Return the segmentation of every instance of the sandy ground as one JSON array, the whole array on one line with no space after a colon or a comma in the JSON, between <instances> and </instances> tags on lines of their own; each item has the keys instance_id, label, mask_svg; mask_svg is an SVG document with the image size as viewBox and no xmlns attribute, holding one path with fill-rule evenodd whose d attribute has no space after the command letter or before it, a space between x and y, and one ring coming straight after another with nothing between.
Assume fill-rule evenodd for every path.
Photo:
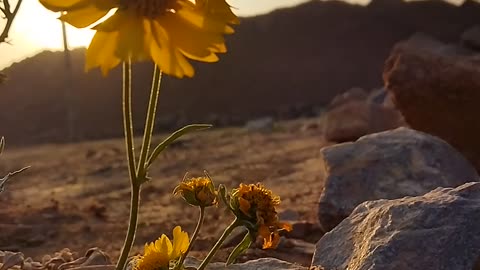
<instances>
[{"instance_id":1,"label":"sandy ground","mask_svg":"<svg viewBox=\"0 0 480 270\"><path fill-rule=\"evenodd\" d=\"M96 246L109 253L113 259L117 258L126 231L129 207L129 185L123 140L119 139L59 145L44 145L27 148L9 149L7 137L7 149L0 158L0 170L2 174L25 165L32 166L29 170L9 183L5 192L0 195L0 250L20 251L38 260L45 254L51 254L65 247L82 254L89 248ZM201 176L204 169L209 172L216 184L222 183L232 189L242 182L247 183L262 182L280 196L282 201L279 211L283 216L312 223L316 222L316 204L323 186L319 158L319 149L326 144L316 124L318 119L304 119L278 123L271 133L249 132L242 128L212 129L187 136L164 152L151 170L152 181L143 186L138 231L132 254L140 252L145 242L154 240L163 233L170 235L174 226L180 225L191 234L195 226L198 213L196 208L188 206L181 198L172 196L172 191L187 171L192 176ZM307 234L303 240L288 239L277 251L264 251L255 247L242 259L271 256L306 264L310 261L313 244L320 236ZM206 221L192 255L201 257L211 247L224 228L233 218L223 207L208 209ZM215 260L224 260L233 243L219 253ZM157 135L154 142L160 141L165 135ZM292 250L299 250L297 258L292 254Z\"/></svg>"}]
</instances>

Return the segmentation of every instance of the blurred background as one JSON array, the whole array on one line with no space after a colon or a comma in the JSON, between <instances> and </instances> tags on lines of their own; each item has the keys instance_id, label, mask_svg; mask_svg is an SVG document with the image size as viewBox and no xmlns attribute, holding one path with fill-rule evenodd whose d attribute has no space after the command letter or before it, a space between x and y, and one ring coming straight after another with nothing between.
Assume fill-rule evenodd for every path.
<instances>
[{"instance_id":1,"label":"blurred background","mask_svg":"<svg viewBox=\"0 0 480 270\"><path fill-rule=\"evenodd\" d=\"M234 35L227 37L228 53L221 56L219 63L213 65L200 63L195 64L197 74L194 78L180 80L164 76L156 131L169 131L189 123L212 123L217 126L237 126L260 117L270 117L277 120L317 116L323 112L335 96L356 87L368 92L383 88L382 70L391 50L396 43L420 32L446 43L457 42L463 33L477 24L480 5L477 1L413 1L391 0L356 1L252 0L231 0L231 4L242 18ZM67 27L71 64L71 69L66 68L60 22L55 18L59 16L46 10L35 0L25 0L14 23L8 43L0 44L0 69L9 78L0 88L0 135L7 137L10 147L42 143L55 143L122 137L121 100L121 71L119 67L104 79L97 69L85 74L83 69L85 48L93 34L90 30L79 30ZM136 129L141 130L151 80L152 66L146 62L134 65L134 108Z\"/></svg>"}]
</instances>

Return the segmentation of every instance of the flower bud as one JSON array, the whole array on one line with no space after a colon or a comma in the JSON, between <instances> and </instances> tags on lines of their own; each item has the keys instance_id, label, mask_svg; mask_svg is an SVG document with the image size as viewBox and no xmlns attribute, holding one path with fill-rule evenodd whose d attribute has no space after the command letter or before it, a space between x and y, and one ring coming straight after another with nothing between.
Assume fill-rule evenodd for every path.
<instances>
[{"instance_id":1,"label":"flower bud","mask_svg":"<svg viewBox=\"0 0 480 270\"><path fill-rule=\"evenodd\" d=\"M180 194L185 200L188 203L195 206L205 207L212 206L217 204L217 192L210 178L206 177L199 177L195 178L191 178L187 180L180 183L174 190L174 195Z\"/></svg>"}]
</instances>

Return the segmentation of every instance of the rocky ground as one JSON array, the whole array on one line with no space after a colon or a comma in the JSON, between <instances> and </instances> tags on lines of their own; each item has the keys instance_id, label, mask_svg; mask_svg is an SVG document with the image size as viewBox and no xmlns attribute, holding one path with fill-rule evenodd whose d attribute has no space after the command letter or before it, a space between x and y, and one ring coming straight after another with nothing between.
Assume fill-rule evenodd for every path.
<instances>
[{"instance_id":1,"label":"rocky ground","mask_svg":"<svg viewBox=\"0 0 480 270\"><path fill-rule=\"evenodd\" d=\"M133 253L140 252L145 242L154 240L163 233L170 234L174 226L179 225L191 233L196 223L197 209L187 206L182 199L173 197L171 192L187 171L190 176L202 175L203 170L207 170L217 184L222 183L234 189L240 182L249 183L260 181L281 197L282 201L279 211L284 219L292 220L297 229L280 246L277 251L265 251L255 247L240 260L270 256L310 266L314 243L323 235L317 226L316 207L323 185L318 168L319 149L327 144L322 138L317 118L276 123L270 131L256 132L241 128L214 129L190 135L170 147L160 158L151 171L152 181L143 187L139 226ZM4 173L25 165L32 166L29 170L11 181L0 196L0 250L19 251L38 260L45 254L51 254L66 247L82 255L90 247L99 247L115 259L122 244L127 224L129 201L129 185L122 139L110 140L58 145L47 145L18 149L7 148L0 158L0 172ZM200 257L208 251L232 217L221 207L210 209L199 239L192 254ZM234 238L216 258L223 261L236 243ZM155 141L161 140L165 135L157 135Z\"/></svg>"}]
</instances>

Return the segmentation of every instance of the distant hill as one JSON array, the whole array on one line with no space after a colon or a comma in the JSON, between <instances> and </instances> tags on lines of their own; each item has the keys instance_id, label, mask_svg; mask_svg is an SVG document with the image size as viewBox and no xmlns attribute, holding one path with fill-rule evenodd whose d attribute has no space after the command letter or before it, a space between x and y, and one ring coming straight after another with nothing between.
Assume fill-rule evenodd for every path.
<instances>
[{"instance_id":1,"label":"distant hill","mask_svg":"<svg viewBox=\"0 0 480 270\"><path fill-rule=\"evenodd\" d=\"M335 95L354 86L370 89L382 85L381 70L391 48L398 41L406 38L418 31L426 33L444 41L456 41L463 31L478 22L480 5L470 0L459 8L437 0L405 3L400 0L375 0L366 7L334 1L313 1L294 8L278 10L266 15L242 19L235 35L228 37L229 53L221 56L221 61L216 64L197 64L197 75L192 79L179 80L164 76L160 106L159 129L170 129L184 123L194 122L239 123L254 117L281 114L296 106L323 106ZM4 70L9 77L7 82L0 87L0 135L6 136L10 144L20 145L51 142L63 142L67 139L66 118L66 106L64 90L66 76L62 52L44 52L15 64ZM121 69L114 70L109 77L103 79L98 71L83 73L84 49L77 49L72 52L74 67L73 103L76 140L107 138L122 136L121 109ZM139 64L134 67L135 107L137 130L143 121L144 107L147 99L151 77L151 64Z\"/></svg>"}]
</instances>

